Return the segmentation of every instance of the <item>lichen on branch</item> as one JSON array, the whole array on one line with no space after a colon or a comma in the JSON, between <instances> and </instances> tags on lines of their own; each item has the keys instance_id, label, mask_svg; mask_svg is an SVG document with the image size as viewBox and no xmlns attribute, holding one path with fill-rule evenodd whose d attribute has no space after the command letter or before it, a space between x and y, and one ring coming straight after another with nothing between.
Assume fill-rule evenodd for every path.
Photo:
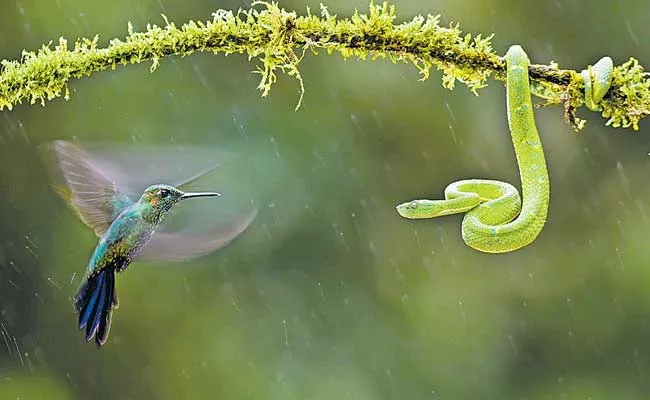
<instances>
[{"instance_id":1,"label":"lichen on branch","mask_svg":"<svg viewBox=\"0 0 650 400\"><path fill-rule=\"evenodd\" d=\"M250 9L237 11L217 10L209 21L190 21L178 27L164 18L165 26L148 25L145 32L134 32L130 23L125 40L114 39L104 48L98 47L98 35L91 39L78 39L71 49L62 37L52 49L51 43L34 52L23 51L21 61L0 61L0 110L28 101L33 104L63 96L69 98L68 81L121 65L151 61L151 71L155 70L163 58L171 55L186 56L195 52L232 53L245 54L257 63L257 71L261 76L259 88L265 97L276 80L276 73L283 72L298 79L302 96L305 87L298 66L305 55L323 49L329 54L338 53L346 58L353 57L364 59L388 58L393 62L406 62L415 65L424 81L434 66L443 73L443 86L452 89L456 81L464 83L474 92L485 86L491 74L503 81L505 77L505 61L491 49L491 36L463 34L458 25L440 26L438 15L417 16L409 21L396 24L395 7L385 2L380 5L371 3L367 14L356 11L350 18L337 18L323 4L317 16L308 9L304 15L282 9L275 2L254 2ZM635 59L615 68L612 87L601 104L608 125L638 128L638 121L650 112L650 79ZM535 93L551 103L564 103L568 122L576 128L583 123L575 117L575 110L584 104L584 84L578 72L559 69L556 64L547 65L531 65L529 71Z\"/></svg>"}]
</instances>

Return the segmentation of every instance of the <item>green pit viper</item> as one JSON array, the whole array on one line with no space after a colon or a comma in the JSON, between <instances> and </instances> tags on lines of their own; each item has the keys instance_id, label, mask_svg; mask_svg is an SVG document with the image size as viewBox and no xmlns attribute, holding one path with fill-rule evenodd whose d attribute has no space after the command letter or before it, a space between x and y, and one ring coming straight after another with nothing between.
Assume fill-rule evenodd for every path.
<instances>
[{"instance_id":1,"label":"green pit viper","mask_svg":"<svg viewBox=\"0 0 650 400\"><path fill-rule=\"evenodd\" d=\"M466 212L462 222L462 237L467 245L479 251L490 253L502 253L517 250L532 243L540 233L546 221L549 203L550 185L542 144L535 124L528 71L530 60L520 45L510 46L505 56L507 69L506 90L509 127L521 178L522 197L513 185L501 181L477 179L471 179L454 182L445 188L445 200L415 200L403 203L395 207L401 216L410 219L422 219ZM592 110L599 110L598 104L609 90L613 68L613 63L610 57L605 57L581 73L585 86L585 105Z\"/></svg>"}]
</instances>

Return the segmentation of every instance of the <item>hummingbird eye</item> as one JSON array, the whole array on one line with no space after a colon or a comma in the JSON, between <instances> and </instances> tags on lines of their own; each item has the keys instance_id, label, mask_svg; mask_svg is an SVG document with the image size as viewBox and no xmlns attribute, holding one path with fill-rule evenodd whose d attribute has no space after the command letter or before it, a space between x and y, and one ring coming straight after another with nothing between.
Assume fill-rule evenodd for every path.
<instances>
[{"instance_id":1,"label":"hummingbird eye","mask_svg":"<svg viewBox=\"0 0 650 400\"><path fill-rule=\"evenodd\" d=\"M161 198L165 198L169 196L169 190L165 189L161 189L159 193Z\"/></svg>"}]
</instances>

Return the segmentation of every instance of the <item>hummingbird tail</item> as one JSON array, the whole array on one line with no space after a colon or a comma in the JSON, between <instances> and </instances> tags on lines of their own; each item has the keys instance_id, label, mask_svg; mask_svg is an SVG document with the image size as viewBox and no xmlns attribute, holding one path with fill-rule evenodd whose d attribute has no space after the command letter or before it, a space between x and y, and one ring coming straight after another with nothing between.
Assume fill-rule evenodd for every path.
<instances>
[{"instance_id":1,"label":"hummingbird tail","mask_svg":"<svg viewBox=\"0 0 650 400\"><path fill-rule=\"evenodd\" d=\"M104 345L107 339L110 327L112 309L117 306L117 296L115 288L115 268L105 268L98 273L90 276L86 280L81 286L75 296L74 302L76 310L79 314L79 329L86 329L86 340L89 341L94 337L98 347Z\"/></svg>"}]
</instances>

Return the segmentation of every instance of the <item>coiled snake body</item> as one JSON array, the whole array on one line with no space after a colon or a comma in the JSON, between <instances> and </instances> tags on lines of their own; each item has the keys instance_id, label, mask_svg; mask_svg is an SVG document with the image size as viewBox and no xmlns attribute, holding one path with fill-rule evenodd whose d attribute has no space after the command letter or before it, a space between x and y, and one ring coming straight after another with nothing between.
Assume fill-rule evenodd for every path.
<instances>
[{"instance_id":1,"label":"coiled snake body","mask_svg":"<svg viewBox=\"0 0 650 400\"><path fill-rule=\"evenodd\" d=\"M462 224L462 236L467 245L482 252L499 253L513 251L528 245L536 239L545 224L548 211L550 186L542 144L535 124L528 71L529 58L519 45L510 47L505 56L507 67L507 80L506 84L508 121L521 178L523 201L514 185L502 181L475 179L463 180L452 183L445 188L445 200L413 200L396 206L398 213L405 218L414 219L429 218L466 212ZM581 73L585 82L586 104L596 107L606 93L611 82L612 61L607 57Z\"/></svg>"}]
</instances>

